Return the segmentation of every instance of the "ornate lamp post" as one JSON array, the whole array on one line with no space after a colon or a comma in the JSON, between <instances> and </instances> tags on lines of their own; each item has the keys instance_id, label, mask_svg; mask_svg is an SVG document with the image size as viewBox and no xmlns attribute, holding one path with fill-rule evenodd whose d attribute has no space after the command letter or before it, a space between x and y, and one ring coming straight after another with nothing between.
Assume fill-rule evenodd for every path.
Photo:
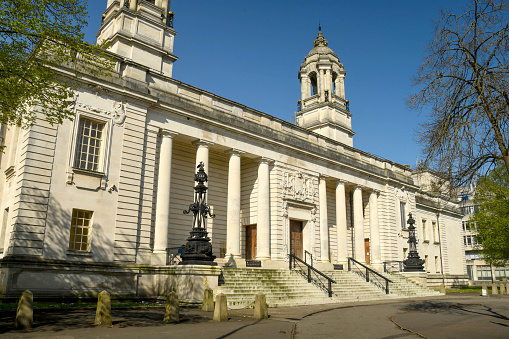
<instances>
[{"instance_id":1,"label":"ornate lamp post","mask_svg":"<svg viewBox=\"0 0 509 339\"><path fill-rule=\"evenodd\" d=\"M194 202L188 206L190 208L182 213L187 214L192 211L194 217L192 230L181 255L182 260L180 264L183 265L218 265L213 260L217 257L212 254L212 245L206 229L206 221L207 217L213 218L216 216L211 213L210 208L206 202L206 192L208 188L204 183L208 181L208 177L204 170L204 165L201 161L197 168L199 169L195 176L196 186L194 187L195 193Z\"/></svg>"},{"instance_id":2,"label":"ornate lamp post","mask_svg":"<svg viewBox=\"0 0 509 339\"><path fill-rule=\"evenodd\" d=\"M416 229L414 225L415 221L413 218L411 213L409 213L409 219L407 220L409 235L408 243L409 245L409 251L408 258L403 261L404 269L405 272L417 272L424 271L424 260L420 259L417 250L416 242L417 242L415 233Z\"/></svg>"}]
</instances>

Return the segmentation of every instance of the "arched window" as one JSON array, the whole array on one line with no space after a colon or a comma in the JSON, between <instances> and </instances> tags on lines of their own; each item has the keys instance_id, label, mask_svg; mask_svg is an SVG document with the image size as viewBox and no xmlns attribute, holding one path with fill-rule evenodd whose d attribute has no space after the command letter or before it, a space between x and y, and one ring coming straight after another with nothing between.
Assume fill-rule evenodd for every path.
<instances>
[{"instance_id":1,"label":"arched window","mask_svg":"<svg viewBox=\"0 0 509 339\"><path fill-rule=\"evenodd\" d=\"M336 92L336 85L337 73L333 72L332 72L332 93L336 95L340 95Z\"/></svg>"},{"instance_id":2,"label":"arched window","mask_svg":"<svg viewBox=\"0 0 509 339\"><path fill-rule=\"evenodd\" d=\"M317 76L315 72L311 72L309 76L311 85L311 91L312 95L316 95L318 93L317 84Z\"/></svg>"}]
</instances>

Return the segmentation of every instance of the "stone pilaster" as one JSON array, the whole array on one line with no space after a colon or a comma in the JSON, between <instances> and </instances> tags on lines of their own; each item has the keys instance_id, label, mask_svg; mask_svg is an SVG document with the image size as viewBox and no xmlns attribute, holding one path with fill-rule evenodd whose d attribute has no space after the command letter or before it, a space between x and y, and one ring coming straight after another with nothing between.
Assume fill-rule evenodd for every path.
<instances>
[{"instance_id":1,"label":"stone pilaster","mask_svg":"<svg viewBox=\"0 0 509 339\"><path fill-rule=\"evenodd\" d=\"M370 241L371 251L371 263L378 269L382 268L381 254L380 241L380 235L378 213L378 199L379 191L373 190L370 194L369 200L370 220L370 233L371 237Z\"/></svg>"},{"instance_id":2,"label":"stone pilaster","mask_svg":"<svg viewBox=\"0 0 509 339\"><path fill-rule=\"evenodd\" d=\"M362 194L362 189L360 186L356 186L353 193L353 203L354 225L354 232L355 236L354 243L354 251L355 255L354 258L361 263L365 263L364 233L363 207Z\"/></svg>"},{"instance_id":3,"label":"stone pilaster","mask_svg":"<svg viewBox=\"0 0 509 339\"><path fill-rule=\"evenodd\" d=\"M326 177L320 175L319 190L319 197L320 219L320 262L329 262L329 237L328 222L327 207L326 184Z\"/></svg>"},{"instance_id":4,"label":"stone pilaster","mask_svg":"<svg viewBox=\"0 0 509 339\"><path fill-rule=\"evenodd\" d=\"M346 202L345 181L339 179L336 184L336 219L337 227L336 225L337 237L337 253L338 257L337 259L338 263L346 265L348 262L348 250L347 227Z\"/></svg>"}]
</instances>

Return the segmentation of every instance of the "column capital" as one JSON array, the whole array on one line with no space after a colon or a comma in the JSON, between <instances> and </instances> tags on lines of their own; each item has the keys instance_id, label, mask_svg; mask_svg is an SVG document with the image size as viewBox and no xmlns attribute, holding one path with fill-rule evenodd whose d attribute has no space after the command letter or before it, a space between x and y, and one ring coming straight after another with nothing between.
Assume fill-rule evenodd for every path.
<instances>
[{"instance_id":1,"label":"column capital","mask_svg":"<svg viewBox=\"0 0 509 339\"><path fill-rule=\"evenodd\" d=\"M381 190L373 188L371 189L373 194L375 194L379 195L381 192Z\"/></svg>"},{"instance_id":2,"label":"column capital","mask_svg":"<svg viewBox=\"0 0 509 339\"><path fill-rule=\"evenodd\" d=\"M274 160L266 157L261 157L258 159L258 163L261 164L269 164L274 162Z\"/></svg>"},{"instance_id":3,"label":"column capital","mask_svg":"<svg viewBox=\"0 0 509 339\"><path fill-rule=\"evenodd\" d=\"M230 155L236 155L241 156L241 155L246 153L246 152L236 149L231 149L224 152Z\"/></svg>"},{"instance_id":4,"label":"column capital","mask_svg":"<svg viewBox=\"0 0 509 339\"><path fill-rule=\"evenodd\" d=\"M178 135L179 133L169 130L162 128L160 128L159 131L159 135L163 137L168 137L173 138L173 137Z\"/></svg>"},{"instance_id":5,"label":"column capital","mask_svg":"<svg viewBox=\"0 0 509 339\"><path fill-rule=\"evenodd\" d=\"M330 176L328 175L323 174L319 174L318 176L321 181L322 179L325 180L328 178L330 178Z\"/></svg>"},{"instance_id":6,"label":"column capital","mask_svg":"<svg viewBox=\"0 0 509 339\"><path fill-rule=\"evenodd\" d=\"M349 182L346 180L342 179L338 179L335 181L337 185L341 184L345 185Z\"/></svg>"},{"instance_id":7,"label":"column capital","mask_svg":"<svg viewBox=\"0 0 509 339\"><path fill-rule=\"evenodd\" d=\"M212 142L207 140L202 139L192 142L192 144L198 147L206 147L208 148L209 146L215 144Z\"/></svg>"}]
</instances>

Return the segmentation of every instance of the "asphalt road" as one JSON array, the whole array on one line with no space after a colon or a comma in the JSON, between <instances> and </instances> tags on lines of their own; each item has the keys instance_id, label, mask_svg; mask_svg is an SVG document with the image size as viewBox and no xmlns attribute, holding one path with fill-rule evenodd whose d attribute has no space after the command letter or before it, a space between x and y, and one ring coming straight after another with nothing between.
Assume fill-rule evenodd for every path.
<instances>
[{"instance_id":1,"label":"asphalt road","mask_svg":"<svg viewBox=\"0 0 509 339\"><path fill-rule=\"evenodd\" d=\"M162 323L164 308L154 308L113 310L113 327L101 327L93 326L95 314L94 309L66 311L34 311L34 328L27 331L15 330L12 325L14 315L3 312L0 316L0 338L120 338L124 339L137 338L162 338L166 337L207 339L208 338L259 338L263 339L274 338L411 338L509 338L509 296L482 297L470 294L393 301L303 306L299 307L273 308L269 309L270 318L265 320L252 319L253 310L231 310L229 322L219 323L212 321L212 313L202 312L196 309L181 308L181 322L177 324L166 324Z\"/></svg>"}]
</instances>

